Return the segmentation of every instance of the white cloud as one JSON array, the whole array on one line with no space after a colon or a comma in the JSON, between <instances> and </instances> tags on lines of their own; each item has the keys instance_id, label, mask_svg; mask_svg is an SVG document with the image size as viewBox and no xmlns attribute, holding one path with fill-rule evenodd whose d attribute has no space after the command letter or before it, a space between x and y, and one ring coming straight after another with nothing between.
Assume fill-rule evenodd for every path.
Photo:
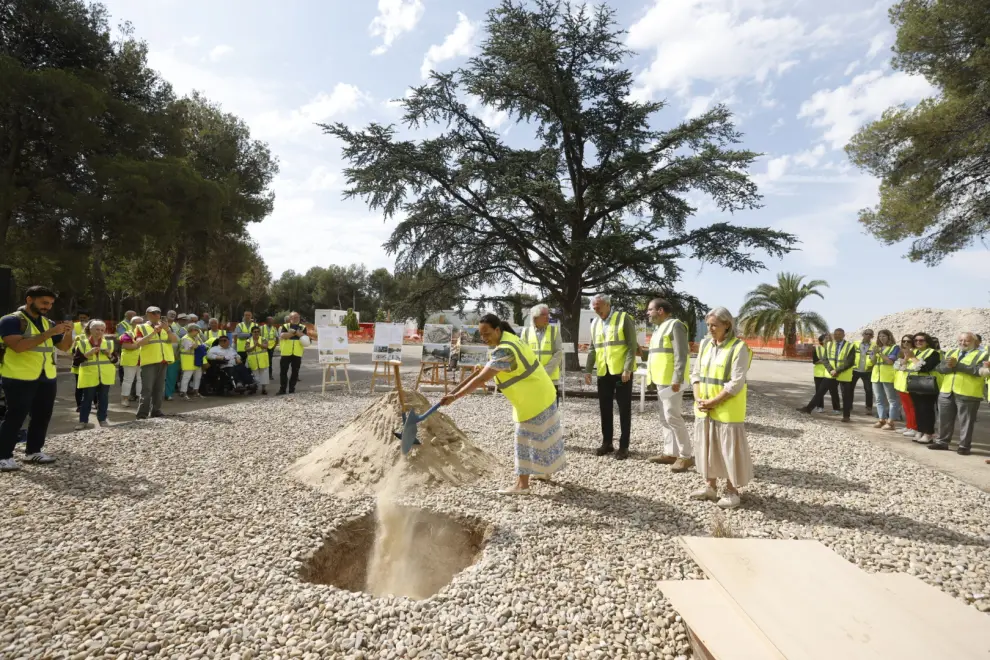
<instances>
[{"instance_id":1,"label":"white cloud","mask_svg":"<svg viewBox=\"0 0 990 660\"><path fill-rule=\"evenodd\" d=\"M691 101L685 117L687 119L692 119L701 115L707 111L711 105L712 101L714 100L714 96L695 96Z\"/></svg>"},{"instance_id":2,"label":"white cloud","mask_svg":"<svg viewBox=\"0 0 990 660\"><path fill-rule=\"evenodd\" d=\"M217 62L234 51L233 47L223 44L213 47L208 56L208 59L212 62Z\"/></svg>"},{"instance_id":3,"label":"white cloud","mask_svg":"<svg viewBox=\"0 0 990 660\"><path fill-rule=\"evenodd\" d=\"M735 0L656 0L646 14L629 28L627 43L634 50L654 50L655 57L648 68L640 73L637 79L637 95L641 98L663 90L671 90L687 96L694 81L705 81L716 84L742 80L765 81L771 72L782 74L797 64L794 55L834 38L831 28L823 27L810 31L803 21L791 15L767 15L760 13L771 8L770 3Z\"/></svg>"},{"instance_id":4,"label":"white cloud","mask_svg":"<svg viewBox=\"0 0 990 660\"><path fill-rule=\"evenodd\" d=\"M201 36L197 35L190 36L184 37L181 40L183 44L192 47L199 45L201 42Z\"/></svg>"},{"instance_id":5,"label":"white cloud","mask_svg":"<svg viewBox=\"0 0 990 660\"><path fill-rule=\"evenodd\" d=\"M378 13L372 21L368 30L373 37L383 37L383 43L371 52L376 55L382 54L388 50L396 39L402 34L413 30L421 19L425 10L422 0L378 0Z\"/></svg>"},{"instance_id":6,"label":"white cloud","mask_svg":"<svg viewBox=\"0 0 990 660\"><path fill-rule=\"evenodd\" d=\"M844 76L848 76L854 72L858 68L860 64L860 60L855 60L848 65L845 70L843 74Z\"/></svg>"},{"instance_id":7,"label":"white cloud","mask_svg":"<svg viewBox=\"0 0 990 660\"><path fill-rule=\"evenodd\" d=\"M886 43L887 35L882 33L874 36L871 40L867 56L868 60L874 58L883 48Z\"/></svg>"},{"instance_id":8,"label":"white cloud","mask_svg":"<svg viewBox=\"0 0 990 660\"><path fill-rule=\"evenodd\" d=\"M780 128L785 125L786 121L780 116L772 125L769 130L769 133L772 134L776 132Z\"/></svg>"},{"instance_id":9,"label":"white cloud","mask_svg":"<svg viewBox=\"0 0 990 660\"><path fill-rule=\"evenodd\" d=\"M766 175L769 181L777 181L786 173L790 159L790 157L786 155L769 160L767 164L767 171Z\"/></svg>"},{"instance_id":10,"label":"white cloud","mask_svg":"<svg viewBox=\"0 0 990 660\"><path fill-rule=\"evenodd\" d=\"M818 144L813 149L804 151L797 154L792 158L794 163L810 169L815 167L820 163L826 152L826 148L824 144Z\"/></svg>"},{"instance_id":11,"label":"white cloud","mask_svg":"<svg viewBox=\"0 0 990 660\"><path fill-rule=\"evenodd\" d=\"M880 69L857 75L848 85L829 90L819 90L801 106L798 117L811 119L813 125L824 129L823 137L835 149L843 148L862 125L877 118L889 107L919 100L933 93L934 89L923 77L897 72L886 75Z\"/></svg>"},{"instance_id":12,"label":"white cloud","mask_svg":"<svg viewBox=\"0 0 990 660\"><path fill-rule=\"evenodd\" d=\"M354 85L346 83L337 83L330 93L322 92L301 107L288 113L277 111L267 111L258 115L251 123L261 138L269 139L300 137L307 133L320 130L314 124L336 120L372 102L370 96Z\"/></svg>"},{"instance_id":13,"label":"white cloud","mask_svg":"<svg viewBox=\"0 0 990 660\"><path fill-rule=\"evenodd\" d=\"M471 54L478 29L478 24L470 21L465 14L457 12L457 23L453 31L445 37L444 41L438 45L434 44L429 47L421 66L421 74L424 79L428 78L429 74L439 63L459 57L466 57Z\"/></svg>"}]
</instances>

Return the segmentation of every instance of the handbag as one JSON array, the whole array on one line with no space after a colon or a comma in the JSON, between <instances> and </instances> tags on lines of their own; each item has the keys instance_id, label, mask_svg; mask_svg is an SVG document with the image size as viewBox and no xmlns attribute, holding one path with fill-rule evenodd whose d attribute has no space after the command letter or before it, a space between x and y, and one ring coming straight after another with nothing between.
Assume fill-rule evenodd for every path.
<instances>
[{"instance_id":1,"label":"handbag","mask_svg":"<svg viewBox=\"0 0 990 660\"><path fill-rule=\"evenodd\" d=\"M939 392L939 387L935 376L929 375L908 375L907 380L907 390L909 393L925 395L937 395Z\"/></svg>"}]
</instances>

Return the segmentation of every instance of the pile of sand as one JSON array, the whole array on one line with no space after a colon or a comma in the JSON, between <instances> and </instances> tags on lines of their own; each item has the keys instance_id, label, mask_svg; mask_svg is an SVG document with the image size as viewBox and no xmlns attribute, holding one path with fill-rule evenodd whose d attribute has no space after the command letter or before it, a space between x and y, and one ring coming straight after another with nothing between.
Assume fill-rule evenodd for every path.
<instances>
[{"instance_id":1,"label":"pile of sand","mask_svg":"<svg viewBox=\"0 0 990 660\"><path fill-rule=\"evenodd\" d=\"M449 484L457 486L465 485L492 472L496 465L495 459L488 453L474 446L450 418L439 411L419 424L418 440L423 444L414 446L407 458L402 456L399 441L392 432L401 431L402 419L397 393L392 392L379 399L358 415L336 435L295 462L289 469L291 477L325 492L343 497L352 497L380 492L388 480L391 488L406 492L415 487ZM406 403L421 413L430 408L427 399L417 392L404 392Z\"/></svg>"},{"instance_id":2,"label":"pile of sand","mask_svg":"<svg viewBox=\"0 0 990 660\"><path fill-rule=\"evenodd\" d=\"M939 339L942 347L948 349L956 347L960 332L972 332L983 336L985 347L990 341L990 309L984 308L940 309L934 308L916 308L880 317L853 332L851 338L858 339L863 329L870 328L877 332L884 328L890 330L898 341L902 335L918 332L925 332Z\"/></svg>"}]
</instances>

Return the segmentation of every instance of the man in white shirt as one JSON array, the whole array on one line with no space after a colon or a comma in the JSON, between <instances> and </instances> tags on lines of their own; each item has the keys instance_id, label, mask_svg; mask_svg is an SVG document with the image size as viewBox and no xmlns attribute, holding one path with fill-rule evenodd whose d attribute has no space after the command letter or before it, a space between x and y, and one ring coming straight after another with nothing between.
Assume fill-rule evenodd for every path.
<instances>
[{"instance_id":1,"label":"man in white shirt","mask_svg":"<svg viewBox=\"0 0 990 660\"><path fill-rule=\"evenodd\" d=\"M224 369L231 369L242 362L240 357L230 344L229 336L224 335L219 337L212 347L207 351L207 360L221 360L225 360Z\"/></svg>"}]
</instances>

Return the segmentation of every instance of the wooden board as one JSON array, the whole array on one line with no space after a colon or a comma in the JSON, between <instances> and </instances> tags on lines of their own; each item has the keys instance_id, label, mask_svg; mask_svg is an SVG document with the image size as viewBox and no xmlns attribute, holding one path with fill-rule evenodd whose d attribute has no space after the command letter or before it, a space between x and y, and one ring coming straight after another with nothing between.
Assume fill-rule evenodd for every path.
<instances>
[{"instance_id":1,"label":"wooden board","mask_svg":"<svg viewBox=\"0 0 990 660\"><path fill-rule=\"evenodd\" d=\"M951 636L959 647L965 646L966 658L990 658L990 617L972 607L914 576L904 573L881 573L871 576L886 589L894 594L905 608L916 617L920 625L930 626L935 630Z\"/></svg>"},{"instance_id":2,"label":"wooden board","mask_svg":"<svg viewBox=\"0 0 990 660\"><path fill-rule=\"evenodd\" d=\"M874 578L816 541L681 537L682 542L691 556L711 578L716 581L787 660L926 660L970 657L954 642L952 632L934 628L901 605L897 596L880 586Z\"/></svg>"},{"instance_id":3,"label":"wooden board","mask_svg":"<svg viewBox=\"0 0 990 660\"><path fill-rule=\"evenodd\" d=\"M785 659L737 605L716 582L709 580L660 581L658 587L682 618L709 656L715 660L783 660Z\"/></svg>"}]
</instances>

